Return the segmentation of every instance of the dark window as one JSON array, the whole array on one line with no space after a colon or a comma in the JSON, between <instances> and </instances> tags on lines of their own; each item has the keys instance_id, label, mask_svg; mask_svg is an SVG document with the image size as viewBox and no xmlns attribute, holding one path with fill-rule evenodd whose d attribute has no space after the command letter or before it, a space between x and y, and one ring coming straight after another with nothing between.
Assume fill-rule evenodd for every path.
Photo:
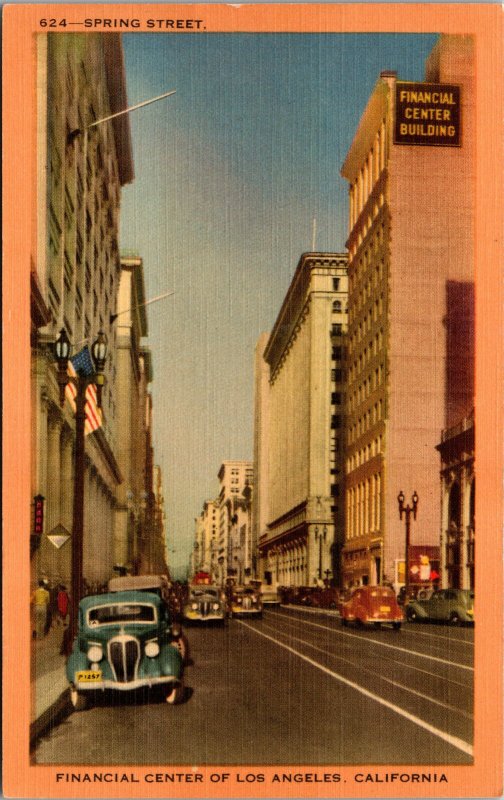
<instances>
[{"instance_id":1,"label":"dark window","mask_svg":"<svg viewBox=\"0 0 504 800\"><path fill-rule=\"evenodd\" d=\"M338 323L333 323L331 329L331 335L334 336L338 336L342 334L342 324Z\"/></svg>"},{"instance_id":2,"label":"dark window","mask_svg":"<svg viewBox=\"0 0 504 800\"><path fill-rule=\"evenodd\" d=\"M331 487L331 496L334 497L339 497L339 484L333 484Z\"/></svg>"},{"instance_id":3,"label":"dark window","mask_svg":"<svg viewBox=\"0 0 504 800\"><path fill-rule=\"evenodd\" d=\"M338 346L332 348L332 360L336 361L337 360L341 360L342 356L342 347Z\"/></svg>"},{"instance_id":4,"label":"dark window","mask_svg":"<svg viewBox=\"0 0 504 800\"><path fill-rule=\"evenodd\" d=\"M333 277L333 290L335 291L339 291L340 279L336 277Z\"/></svg>"},{"instance_id":5,"label":"dark window","mask_svg":"<svg viewBox=\"0 0 504 800\"><path fill-rule=\"evenodd\" d=\"M337 405L341 404L341 397L342 397L341 393L337 392L332 392L331 395L331 403L333 404L337 404Z\"/></svg>"},{"instance_id":6,"label":"dark window","mask_svg":"<svg viewBox=\"0 0 504 800\"><path fill-rule=\"evenodd\" d=\"M334 311L332 312L339 313L342 311L342 303L340 300L336 300L334 301L333 302L333 307L332 305L333 310Z\"/></svg>"},{"instance_id":7,"label":"dark window","mask_svg":"<svg viewBox=\"0 0 504 800\"><path fill-rule=\"evenodd\" d=\"M333 429L342 427L341 426L341 419L340 415L332 415L331 420L331 428Z\"/></svg>"}]
</instances>

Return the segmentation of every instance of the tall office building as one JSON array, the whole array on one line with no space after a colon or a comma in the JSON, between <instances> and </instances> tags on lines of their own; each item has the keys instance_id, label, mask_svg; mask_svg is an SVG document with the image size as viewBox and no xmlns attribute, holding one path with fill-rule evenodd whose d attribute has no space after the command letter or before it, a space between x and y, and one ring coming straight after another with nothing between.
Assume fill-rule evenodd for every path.
<instances>
[{"instance_id":1,"label":"tall office building","mask_svg":"<svg viewBox=\"0 0 504 800\"><path fill-rule=\"evenodd\" d=\"M390 71L382 73L368 102L341 170L349 185L350 215L347 247L349 252L348 417L346 480L346 539L343 554L343 577L345 585L392 580L396 586L404 582L405 524L398 514L398 493L403 490L407 504L416 490L419 498L417 520L411 520L411 545L439 546L439 456L436 449L442 430L458 423L473 403L473 373L474 189L474 54L472 37L442 35L426 62L425 82L409 84Z\"/></svg>"}]
</instances>

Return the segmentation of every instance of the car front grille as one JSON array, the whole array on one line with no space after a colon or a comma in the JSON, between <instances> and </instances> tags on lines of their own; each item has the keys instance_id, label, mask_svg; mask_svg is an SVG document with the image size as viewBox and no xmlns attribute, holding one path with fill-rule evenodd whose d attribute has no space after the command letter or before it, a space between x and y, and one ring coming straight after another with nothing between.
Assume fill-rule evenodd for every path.
<instances>
[{"instance_id":1,"label":"car front grille","mask_svg":"<svg viewBox=\"0 0 504 800\"><path fill-rule=\"evenodd\" d=\"M140 648L138 640L133 637L122 636L112 639L109 643L109 660L117 682L125 683L135 679L138 664L140 656Z\"/></svg>"},{"instance_id":2,"label":"car front grille","mask_svg":"<svg viewBox=\"0 0 504 800\"><path fill-rule=\"evenodd\" d=\"M200 612L203 617L207 616L209 614L210 608L210 604L208 601L204 601L200 603Z\"/></svg>"},{"instance_id":3,"label":"car front grille","mask_svg":"<svg viewBox=\"0 0 504 800\"><path fill-rule=\"evenodd\" d=\"M244 596L242 605L244 609L249 609L252 607L252 603L251 598L247 597L245 597Z\"/></svg>"}]
</instances>

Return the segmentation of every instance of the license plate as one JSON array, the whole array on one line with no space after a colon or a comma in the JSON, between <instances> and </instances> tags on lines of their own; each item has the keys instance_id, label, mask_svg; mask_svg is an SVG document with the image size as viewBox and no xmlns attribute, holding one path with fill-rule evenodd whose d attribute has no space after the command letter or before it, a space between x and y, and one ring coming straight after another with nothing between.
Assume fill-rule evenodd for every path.
<instances>
[{"instance_id":1,"label":"license plate","mask_svg":"<svg viewBox=\"0 0 504 800\"><path fill-rule=\"evenodd\" d=\"M102 682L102 674L101 670L82 670L75 673L76 682L81 683L87 683Z\"/></svg>"},{"instance_id":2,"label":"license plate","mask_svg":"<svg viewBox=\"0 0 504 800\"><path fill-rule=\"evenodd\" d=\"M390 610L390 606L383 605L381 606L380 607L380 611L383 612L389 612Z\"/></svg>"}]
</instances>

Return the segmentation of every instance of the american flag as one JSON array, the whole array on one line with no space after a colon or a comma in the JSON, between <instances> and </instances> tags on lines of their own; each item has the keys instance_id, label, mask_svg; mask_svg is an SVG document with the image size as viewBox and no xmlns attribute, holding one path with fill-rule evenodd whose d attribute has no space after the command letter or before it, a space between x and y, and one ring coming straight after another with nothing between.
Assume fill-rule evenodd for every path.
<instances>
[{"instance_id":1,"label":"american flag","mask_svg":"<svg viewBox=\"0 0 504 800\"><path fill-rule=\"evenodd\" d=\"M85 427L85 435L92 433L102 425L102 412L97 405L97 390L95 384L89 384L86 390L86 403L85 410L86 414ZM69 376L74 377L78 375L86 377L92 375L94 371L94 366L91 355L87 346L86 346L68 361L67 371ZM77 392L76 388L73 382L69 382L66 386L65 394L74 413L76 412L76 404L75 400Z\"/></svg>"}]
</instances>

